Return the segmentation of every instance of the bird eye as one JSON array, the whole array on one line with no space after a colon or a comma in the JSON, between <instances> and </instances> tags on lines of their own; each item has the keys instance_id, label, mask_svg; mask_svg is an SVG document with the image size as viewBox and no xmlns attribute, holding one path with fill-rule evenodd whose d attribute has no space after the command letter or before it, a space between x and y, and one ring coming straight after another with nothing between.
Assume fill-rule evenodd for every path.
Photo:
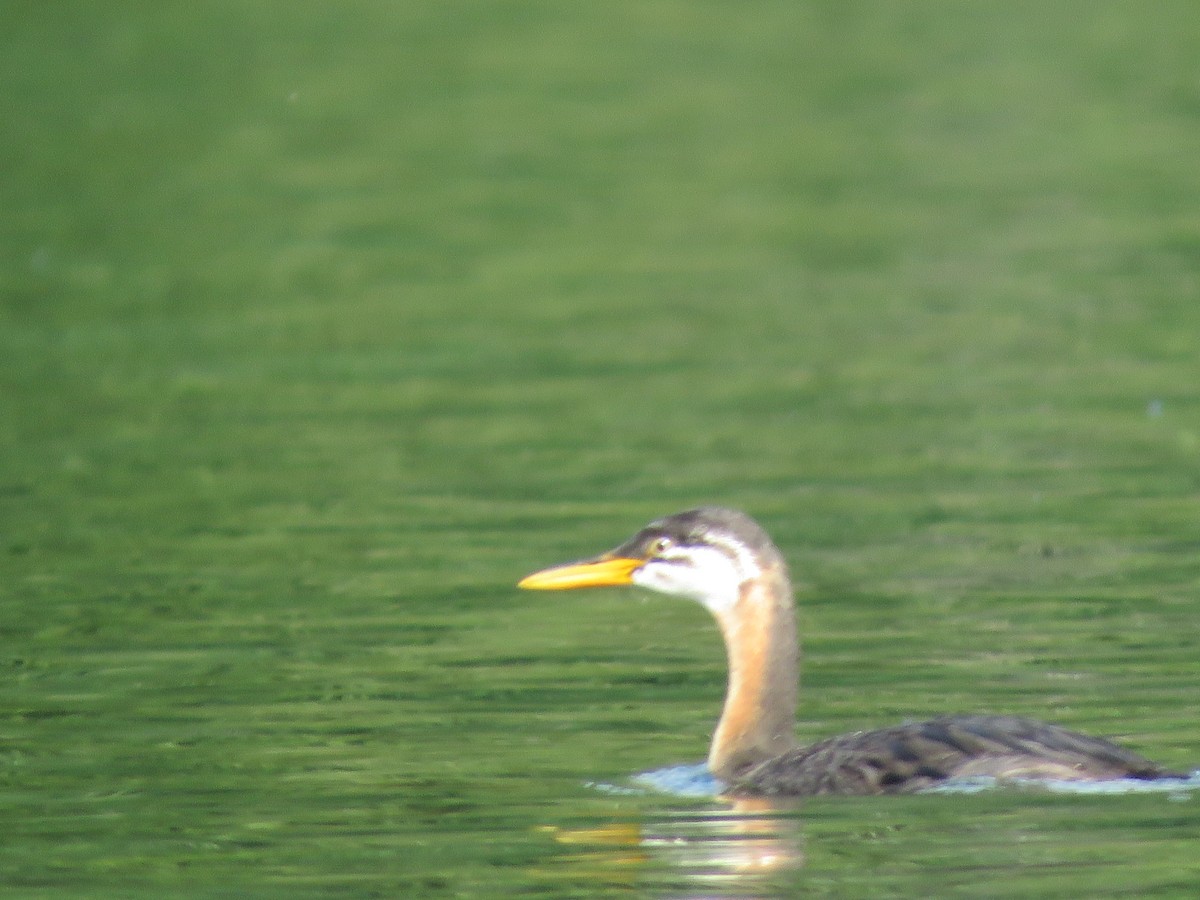
<instances>
[{"instance_id":1,"label":"bird eye","mask_svg":"<svg viewBox=\"0 0 1200 900\"><path fill-rule=\"evenodd\" d=\"M668 550L674 545L672 539L666 536L657 536L651 543L649 549L652 555L659 555Z\"/></svg>"}]
</instances>

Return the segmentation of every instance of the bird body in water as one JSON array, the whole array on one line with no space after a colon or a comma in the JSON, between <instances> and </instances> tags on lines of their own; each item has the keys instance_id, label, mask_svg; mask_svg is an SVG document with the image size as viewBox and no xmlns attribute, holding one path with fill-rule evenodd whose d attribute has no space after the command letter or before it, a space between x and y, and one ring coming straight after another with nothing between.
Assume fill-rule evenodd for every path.
<instances>
[{"instance_id":1,"label":"bird body in water","mask_svg":"<svg viewBox=\"0 0 1200 900\"><path fill-rule=\"evenodd\" d=\"M989 776L1001 779L1057 779L1097 781L1124 778L1151 779L1181 776L1113 743L1034 720L1008 716L978 715L949 716L831 738L808 746L797 746L794 734L799 658L792 590L784 558L763 529L747 515L727 508L706 507L655 520L613 551L592 559L541 570L520 581L520 588L558 590L600 586L635 585L700 602L715 616L724 639L729 663L729 682L723 710L710 747L708 767L733 796L911 793L953 778Z\"/></svg>"}]
</instances>

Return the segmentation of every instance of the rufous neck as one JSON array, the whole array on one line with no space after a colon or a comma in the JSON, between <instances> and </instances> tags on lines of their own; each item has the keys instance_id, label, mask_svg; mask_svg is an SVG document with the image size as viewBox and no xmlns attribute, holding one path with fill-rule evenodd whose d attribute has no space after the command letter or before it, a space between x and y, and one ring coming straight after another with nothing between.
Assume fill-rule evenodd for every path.
<instances>
[{"instance_id":1,"label":"rufous neck","mask_svg":"<svg viewBox=\"0 0 1200 900\"><path fill-rule=\"evenodd\" d=\"M795 711L798 692L799 654L792 590L783 562L767 567L760 576L742 584L736 605L715 613L726 645L729 671L728 687L722 714L713 738L708 762L711 773L726 782L758 763L779 755L795 745Z\"/></svg>"}]
</instances>

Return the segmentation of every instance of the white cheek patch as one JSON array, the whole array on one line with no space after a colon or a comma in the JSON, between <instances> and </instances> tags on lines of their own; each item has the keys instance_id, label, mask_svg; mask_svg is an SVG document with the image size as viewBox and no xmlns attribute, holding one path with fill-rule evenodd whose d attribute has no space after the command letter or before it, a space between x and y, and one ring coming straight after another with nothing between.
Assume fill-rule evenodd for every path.
<instances>
[{"instance_id":1,"label":"white cheek patch","mask_svg":"<svg viewBox=\"0 0 1200 900\"><path fill-rule=\"evenodd\" d=\"M714 548L693 546L668 550L662 554L663 559L650 561L632 573L632 583L654 591L699 602L715 614L731 610L739 600L741 584L748 578L759 572L758 567L751 562L753 573L743 572L742 560L734 560L725 552Z\"/></svg>"},{"instance_id":2,"label":"white cheek patch","mask_svg":"<svg viewBox=\"0 0 1200 900\"><path fill-rule=\"evenodd\" d=\"M735 540L727 540L722 535L709 533L706 538L713 546L719 548L732 558L741 581L759 578L763 573L754 554L743 544Z\"/></svg>"}]
</instances>

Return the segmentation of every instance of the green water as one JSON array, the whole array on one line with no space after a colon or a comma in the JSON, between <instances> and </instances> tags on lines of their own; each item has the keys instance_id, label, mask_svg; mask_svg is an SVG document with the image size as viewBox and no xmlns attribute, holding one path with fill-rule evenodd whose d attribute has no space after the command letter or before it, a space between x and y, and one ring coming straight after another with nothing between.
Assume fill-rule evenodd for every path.
<instances>
[{"instance_id":1,"label":"green water","mask_svg":"<svg viewBox=\"0 0 1200 900\"><path fill-rule=\"evenodd\" d=\"M950 711L1014 712L1112 736L1175 768L1200 767L1196 507L1200 487L1200 24L1190 3L681 3L7 3L0 12L4 109L0 127L0 894L7 896L1194 896L1199 881L1200 797L1050 795L1032 792L812 801L775 819L709 801L605 791L634 773L703 758L725 680L719 640L701 608L617 592L535 596L512 587L529 570L610 547L649 518L712 501L748 509L773 533L796 570L806 653L801 731L807 738Z\"/></svg>"}]
</instances>

